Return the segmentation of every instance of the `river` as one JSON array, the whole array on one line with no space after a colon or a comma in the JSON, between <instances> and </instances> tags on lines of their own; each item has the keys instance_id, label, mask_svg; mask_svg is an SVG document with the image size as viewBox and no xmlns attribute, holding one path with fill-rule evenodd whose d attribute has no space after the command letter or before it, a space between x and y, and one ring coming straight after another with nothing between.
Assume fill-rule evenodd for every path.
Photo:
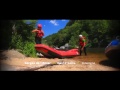
<instances>
[{"instance_id":1,"label":"river","mask_svg":"<svg viewBox=\"0 0 120 90\"><path fill-rule=\"evenodd\" d=\"M103 65L117 68L120 68L120 63L116 62L113 60L112 61L107 58L104 52L104 48L88 48L87 51L87 56L85 56L84 51L81 56L77 56L72 58L72 59L84 62L89 62Z\"/></svg>"}]
</instances>

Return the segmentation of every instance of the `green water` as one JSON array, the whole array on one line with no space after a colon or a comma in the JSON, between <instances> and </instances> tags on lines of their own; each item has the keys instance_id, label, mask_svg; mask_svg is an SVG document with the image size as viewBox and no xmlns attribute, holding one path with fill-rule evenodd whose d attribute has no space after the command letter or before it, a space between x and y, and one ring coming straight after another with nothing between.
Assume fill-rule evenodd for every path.
<instances>
[{"instance_id":1,"label":"green water","mask_svg":"<svg viewBox=\"0 0 120 90\"><path fill-rule=\"evenodd\" d=\"M105 48L87 48L87 52L92 53L104 53L105 52Z\"/></svg>"}]
</instances>

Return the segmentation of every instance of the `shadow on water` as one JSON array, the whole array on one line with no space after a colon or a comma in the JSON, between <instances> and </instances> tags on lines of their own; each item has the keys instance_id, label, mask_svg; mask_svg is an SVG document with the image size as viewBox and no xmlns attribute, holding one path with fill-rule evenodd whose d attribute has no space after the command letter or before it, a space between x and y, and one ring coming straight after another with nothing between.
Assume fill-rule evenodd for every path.
<instances>
[{"instance_id":1,"label":"shadow on water","mask_svg":"<svg viewBox=\"0 0 120 90\"><path fill-rule=\"evenodd\" d=\"M103 60L99 62L99 64L112 67L120 69L120 59L113 59L115 60L111 59L105 59L107 60Z\"/></svg>"}]
</instances>

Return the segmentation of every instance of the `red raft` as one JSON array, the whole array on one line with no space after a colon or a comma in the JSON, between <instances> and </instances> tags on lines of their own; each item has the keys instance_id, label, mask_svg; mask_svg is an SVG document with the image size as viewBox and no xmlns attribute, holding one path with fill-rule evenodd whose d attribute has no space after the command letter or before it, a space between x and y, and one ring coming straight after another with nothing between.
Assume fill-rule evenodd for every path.
<instances>
[{"instance_id":1,"label":"red raft","mask_svg":"<svg viewBox=\"0 0 120 90\"><path fill-rule=\"evenodd\" d=\"M42 44L36 44L35 47L36 50L41 53L46 57L55 58L64 58L78 56L79 54L78 49L73 49L65 51L61 50L58 50L49 46Z\"/></svg>"}]
</instances>

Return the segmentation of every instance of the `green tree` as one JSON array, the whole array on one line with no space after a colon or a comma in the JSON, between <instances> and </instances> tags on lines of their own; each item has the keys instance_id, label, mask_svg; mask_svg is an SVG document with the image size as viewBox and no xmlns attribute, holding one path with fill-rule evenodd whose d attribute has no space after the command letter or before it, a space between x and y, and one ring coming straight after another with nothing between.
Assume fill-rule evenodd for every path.
<instances>
[{"instance_id":1,"label":"green tree","mask_svg":"<svg viewBox=\"0 0 120 90\"><path fill-rule=\"evenodd\" d=\"M76 44L74 36L73 35L69 41L69 45L72 47L70 48L75 48Z\"/></svg>"}]
</instances>

